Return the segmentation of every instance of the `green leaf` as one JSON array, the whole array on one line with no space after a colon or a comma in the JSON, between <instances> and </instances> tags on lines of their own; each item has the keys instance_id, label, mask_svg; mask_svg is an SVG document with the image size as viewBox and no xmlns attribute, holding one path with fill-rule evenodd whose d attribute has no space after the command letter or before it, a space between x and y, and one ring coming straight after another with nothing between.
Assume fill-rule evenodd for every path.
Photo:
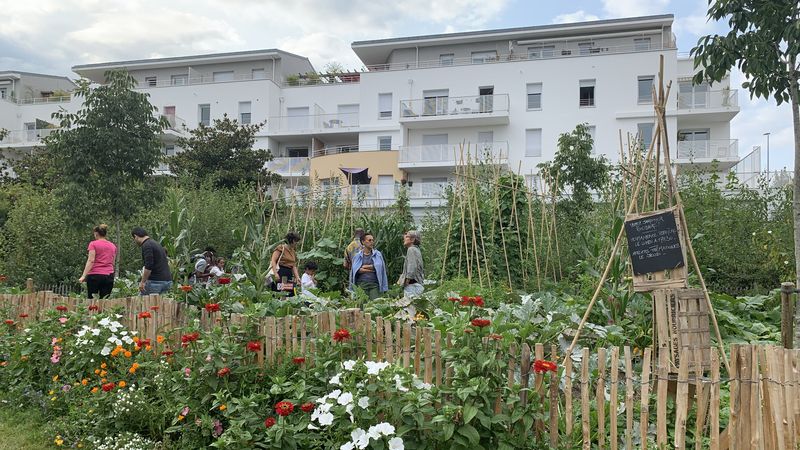
<instances>
[{"instance_id":1,"label":"green leaf","mask_svg":"<svg viewBox=\"0 0 800 450\"><path fill-rule=\"evenodd\" d=\"M478 408L471 404L466 404L463 408L463 419L465 424L468 424L475 416L478 412Z\"/></svg>"},{"instance_id":2,"label":"green leaf","mask_svg":"<svg viewBox=\"0 0 800 450\"><path fill-rule=\"evenodd\" d=\"M457 429L458 433L468 439L469 443L472 445L477 445L480 440L480 436L477 430L472 426L468 424L464 424Z\"/></svg>"}]
</instances>

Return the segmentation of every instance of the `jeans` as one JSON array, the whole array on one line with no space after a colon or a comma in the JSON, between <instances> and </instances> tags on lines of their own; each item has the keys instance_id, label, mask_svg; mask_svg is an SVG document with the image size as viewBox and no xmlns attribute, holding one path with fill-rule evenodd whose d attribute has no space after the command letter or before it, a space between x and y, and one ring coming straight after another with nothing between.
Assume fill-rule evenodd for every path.
<instances>
[{"instance_id":1,"label":"jeans","mask_svg":"<svg viewBox=\"0 0 800 450\"><path fill-rule=\"evenodd\" d=\"M143 295L158 294L163 294L169 291L172 285L172 281L163 281L147 280L145 283L145 287L144 291L139 294Z\"/></svg>"},{"instance_id":2,"label":"jeans","mask_svg":"<svg viewBox=\"0 0 800 450\"><path fill-rule=\"evenodd\" d=\"M424 290L424 286L419 283L415 283L404 286L404 296L411 298L415 298L420 296Z\"/></svg>"}]
</instances>

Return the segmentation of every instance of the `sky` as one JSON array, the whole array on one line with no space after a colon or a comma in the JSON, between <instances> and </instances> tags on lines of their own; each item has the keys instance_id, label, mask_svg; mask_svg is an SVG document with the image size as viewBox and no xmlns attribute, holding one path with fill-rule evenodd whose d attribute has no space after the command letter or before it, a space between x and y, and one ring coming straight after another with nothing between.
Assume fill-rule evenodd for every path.
<instances>
[{"instance_id":1,"label":"sky","mask_svg":"<svg viewBox=\"0 0 800 450\"><path fill-rule=\"evenodd\" d=\"M276 48L307 56L318 70L334 60L349 69L361 69L362 65L349 47L352 41L417 35L538 25L670 13L675 16L674 30L679 52L689 52L700 36L728 31L725 23L710 23L706 20L707 0L577 0L555 1L527 0L158 0L117 1L98 0L0 0L0 10L6 18L0 27L0 70L19 70L77 77L69 68L78 64L221 52ZM762 169L766 168L766 132L770 133L770 169L793 166L793 140L790 108L786 105L777 106L774 101L750 100L748 92L738 89L741 111L731 124L732 138L739 138L739 154L742 158L756 145L762 146ZM732 74L732 88L739 88L745 78L735 70Z\"/></svg>"}]
</instances>

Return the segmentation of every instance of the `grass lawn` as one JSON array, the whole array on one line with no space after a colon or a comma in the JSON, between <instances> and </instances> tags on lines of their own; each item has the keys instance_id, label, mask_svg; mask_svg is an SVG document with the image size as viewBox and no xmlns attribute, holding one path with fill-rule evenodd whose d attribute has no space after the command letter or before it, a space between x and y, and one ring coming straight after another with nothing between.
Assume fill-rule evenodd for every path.
<instances>
[{"instance_id":1,"label":"grass lawn","mask_svg":"<svg viewBox=\"0 0 800 450\"><path fill-rule=\"evenodd\" d=\"M4 404L0 409L0 443L0 450L48 450L58 448L53 443L53 437L45 434L43 425L40 416L34 411L20 410L11 408Z\"/></svg>"}]
</instances>

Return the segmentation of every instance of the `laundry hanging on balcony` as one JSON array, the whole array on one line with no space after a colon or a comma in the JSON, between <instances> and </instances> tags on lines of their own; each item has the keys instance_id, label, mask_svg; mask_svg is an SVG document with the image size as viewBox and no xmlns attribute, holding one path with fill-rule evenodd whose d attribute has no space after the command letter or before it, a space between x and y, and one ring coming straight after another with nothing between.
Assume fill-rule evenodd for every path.
<instances>
[{"instance_id":1,"label":"laundry hanging on balcony","mask_svg":"<svg viewBox=\"0 0 800 450\"><path fill-rule=\"evenodd\" d=\"M368 173L368 168L340 168L347 178L349 184L354 185L363 185L371 183L371 177Z\"/></svg>"}]
</instances>

